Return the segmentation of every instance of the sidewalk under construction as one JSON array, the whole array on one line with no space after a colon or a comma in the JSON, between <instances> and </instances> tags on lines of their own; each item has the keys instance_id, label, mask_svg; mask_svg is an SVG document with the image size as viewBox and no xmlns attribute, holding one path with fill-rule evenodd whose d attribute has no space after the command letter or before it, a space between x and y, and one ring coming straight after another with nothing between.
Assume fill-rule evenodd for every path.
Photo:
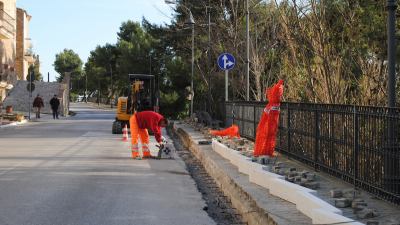
<instances>
[{"instance_id":1,"label":"sidewalk under construction","mask_svg":"<svg viewBox=\"0 0 400 225\"><path fill-rule=\"evenodd\" d=\"M265 189L249 181L246 175L240 173L236 167L213 150L211 145L198 145L199 141L205 141L205 136L186 124L175 123L172 130L180 139L184 144L202 164L207 172L215 181L220 189L231 201L232 205L249 225L255 224L259 224L300 225L312 224L311 220L296 209L295 205L277 197L273 196Z\"/></svg>"},{"instance_id":2,"label":"sidewalk under construction","mask_svg":"<svg viewBox=\"0 0 400 225\"><path fill-rule=\"evenodd\" d=\"M309 182L318 185L303 187L292 181L288 182L288 176L284 177L282 172L269 173L276 179L271 180L266 176L258 174L259 181L255 181L248 173L258 167L264 167L261 171L265 171L265 167L260 164L252 163L236 156L237 151L231 149L224 153L219 150L215 149L216 145L229 149L221 143L214 140L212 146L208 135L201 132L200 128L184 122L175 122L172 131L201 163L208 173L227 197L244 221L249 224L351 224L355 225L366 224L396 224L398 208L384 201L375 198L367 193L356 191L349 185L325 174L314 171L308 174L319 182ZM368 205L368 209L360 208L365 211L359 211L355 208L342 205L342 198L333 199L330 193L332 189L350 189L349 193L354 193L355 202L363 206ZM286 164L304 171L308 168L303 165L279 156L279 165ZM271 182L280 182L281 190L272 190ZM306 196L302 201L306 203L301 205L296 203L297 195ZM236 159L229 159L231 152ZM321 216L312 214L313 209ZM301 194L298 190L306 192ZM369 210L371 206L375 210ZM277 168L280 166L272 166Z\"/></svg>"}]
</instances>

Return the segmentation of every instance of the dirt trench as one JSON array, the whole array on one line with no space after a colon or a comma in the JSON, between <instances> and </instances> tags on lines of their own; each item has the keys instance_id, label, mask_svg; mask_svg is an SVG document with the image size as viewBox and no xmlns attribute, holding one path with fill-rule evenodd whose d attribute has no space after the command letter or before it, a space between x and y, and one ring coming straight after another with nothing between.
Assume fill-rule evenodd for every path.
<instances>
[{"instance_id":1,"label":"dirt trench","mask_svg":"<svg viewBox=\"0 0 400 225\"><path fill-rule=\"evenodd\" d=\"M219 225L247 225L247 223L243 221L242 217L232 205L228 197L224 195L214 180L206 171L199 160L186 148L183 146L182 142L178 136L172 132L168 132L170 136L173 140L176 152L182 159L185 162L187 170L196 183L198 189L206 203L207 206L203 208L214 221Z\"/></svg>"}]
</instances>

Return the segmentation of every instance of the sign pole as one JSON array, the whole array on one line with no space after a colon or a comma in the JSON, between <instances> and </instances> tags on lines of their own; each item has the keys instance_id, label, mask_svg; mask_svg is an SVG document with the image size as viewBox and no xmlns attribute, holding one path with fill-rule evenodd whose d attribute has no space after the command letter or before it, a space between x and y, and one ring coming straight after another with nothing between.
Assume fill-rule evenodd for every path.
<instances>
[{"instance_id":1,"label":"sign pole","mask_svg":"<svg viewBox=\"0 0 400 225\"><path fill-rule=\"evenodd\" d=\"M229 84L228 79L228 75L229 71L227 70L225 70L225 100L227 103L228 99L228 95L229 97L228 92Z\"/></svg>"},{"instance_id":2,"label":"sign pole","mask_svg":"<svg viewBox=\"0 0 400 225\"><path fill-rule=\"evenodd\" d=\"M217 62L220 69L225 71L225 101L227 102L229 99L229 70L233 69L234 66L236 61L233 55L232 55L228 53L222 53L218 58Z\"/></svg>"},{"instance_id":3,"label":"sign pole","mask_svg":"<svg viewBox=\"0 0 400 225\"><path fill-rule=\"evenodd\" d=\"M31 105L32 89L32 73L30 73L29 80L29 94L28 107L29 111L28 112L28 119L31 120L31 107L30 103Z\"/></svg>"}]
</instances>

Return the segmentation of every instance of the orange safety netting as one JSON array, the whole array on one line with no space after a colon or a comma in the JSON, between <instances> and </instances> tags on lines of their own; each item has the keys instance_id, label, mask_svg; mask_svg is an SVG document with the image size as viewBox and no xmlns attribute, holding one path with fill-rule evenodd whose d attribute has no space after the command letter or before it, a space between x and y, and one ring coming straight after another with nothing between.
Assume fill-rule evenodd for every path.
<instances>
[{"instance_id":1,"label":"orange safety netting","mask_svg":"<svg viewBox=\"0 0 400 225\"><path fill-rule=\"evenodd\" d=\"M240 138L239 129L240 128L236 125L232 125L232 126L223 130L212 130L211 129L210 134L217 136L229 136L231 138L236 137Z\"/></svg>"},{"instance_id":2,"label":"orange safety netting","mask_svg":"<svg viewBox=\"0 0 400 225\"><path fill-rule=\"evenodd\" d=\"M283 86L284 80L279 80L277 84L267 90L266 96L269 101L263 113L260 121L257 128L256 135L256 139L254 152L254 156L263 156L261 155L273 156L275 145L276 134L278 126L280 110L280 104L281 98L283 94Z\"/></svg>"}]
</instances>

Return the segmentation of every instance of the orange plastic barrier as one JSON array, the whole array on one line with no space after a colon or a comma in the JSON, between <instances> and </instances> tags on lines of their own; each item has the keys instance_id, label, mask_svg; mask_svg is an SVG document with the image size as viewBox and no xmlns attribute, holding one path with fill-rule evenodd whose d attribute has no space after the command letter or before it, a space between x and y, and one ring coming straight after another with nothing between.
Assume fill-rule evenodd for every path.
<instances>
[{"instance_id":1,"label":"orange plastic barrier","mask_svg":"<svg viewBox=\"0 0 400 225\"><path fill-rule=\"evenodd\" d=\"M283 94L283 86L284 80L279 80L277 84L272 87L268 89L266 94L269 101L263 113L260 121L257 128L256 135L255 147L254 152L254 156L263 156L261 155L273 156L274 154L276 134L278 127L279 118L280 110L280 104L281 98Z\"/></svg>"},{"instance_id":2,"label":"orange plastic barrier","mask_svg":"<svg viewBox=\"0 0 400 225\"><path fill-rule=\"evenodd\" d=\"M240 138L239 129L240 128L236 125L232 125L232 126L223 130L211 130L210 133L211 134L215 136L229 136L231 138L236 137Z\"/></svg>"}]
</instances>

